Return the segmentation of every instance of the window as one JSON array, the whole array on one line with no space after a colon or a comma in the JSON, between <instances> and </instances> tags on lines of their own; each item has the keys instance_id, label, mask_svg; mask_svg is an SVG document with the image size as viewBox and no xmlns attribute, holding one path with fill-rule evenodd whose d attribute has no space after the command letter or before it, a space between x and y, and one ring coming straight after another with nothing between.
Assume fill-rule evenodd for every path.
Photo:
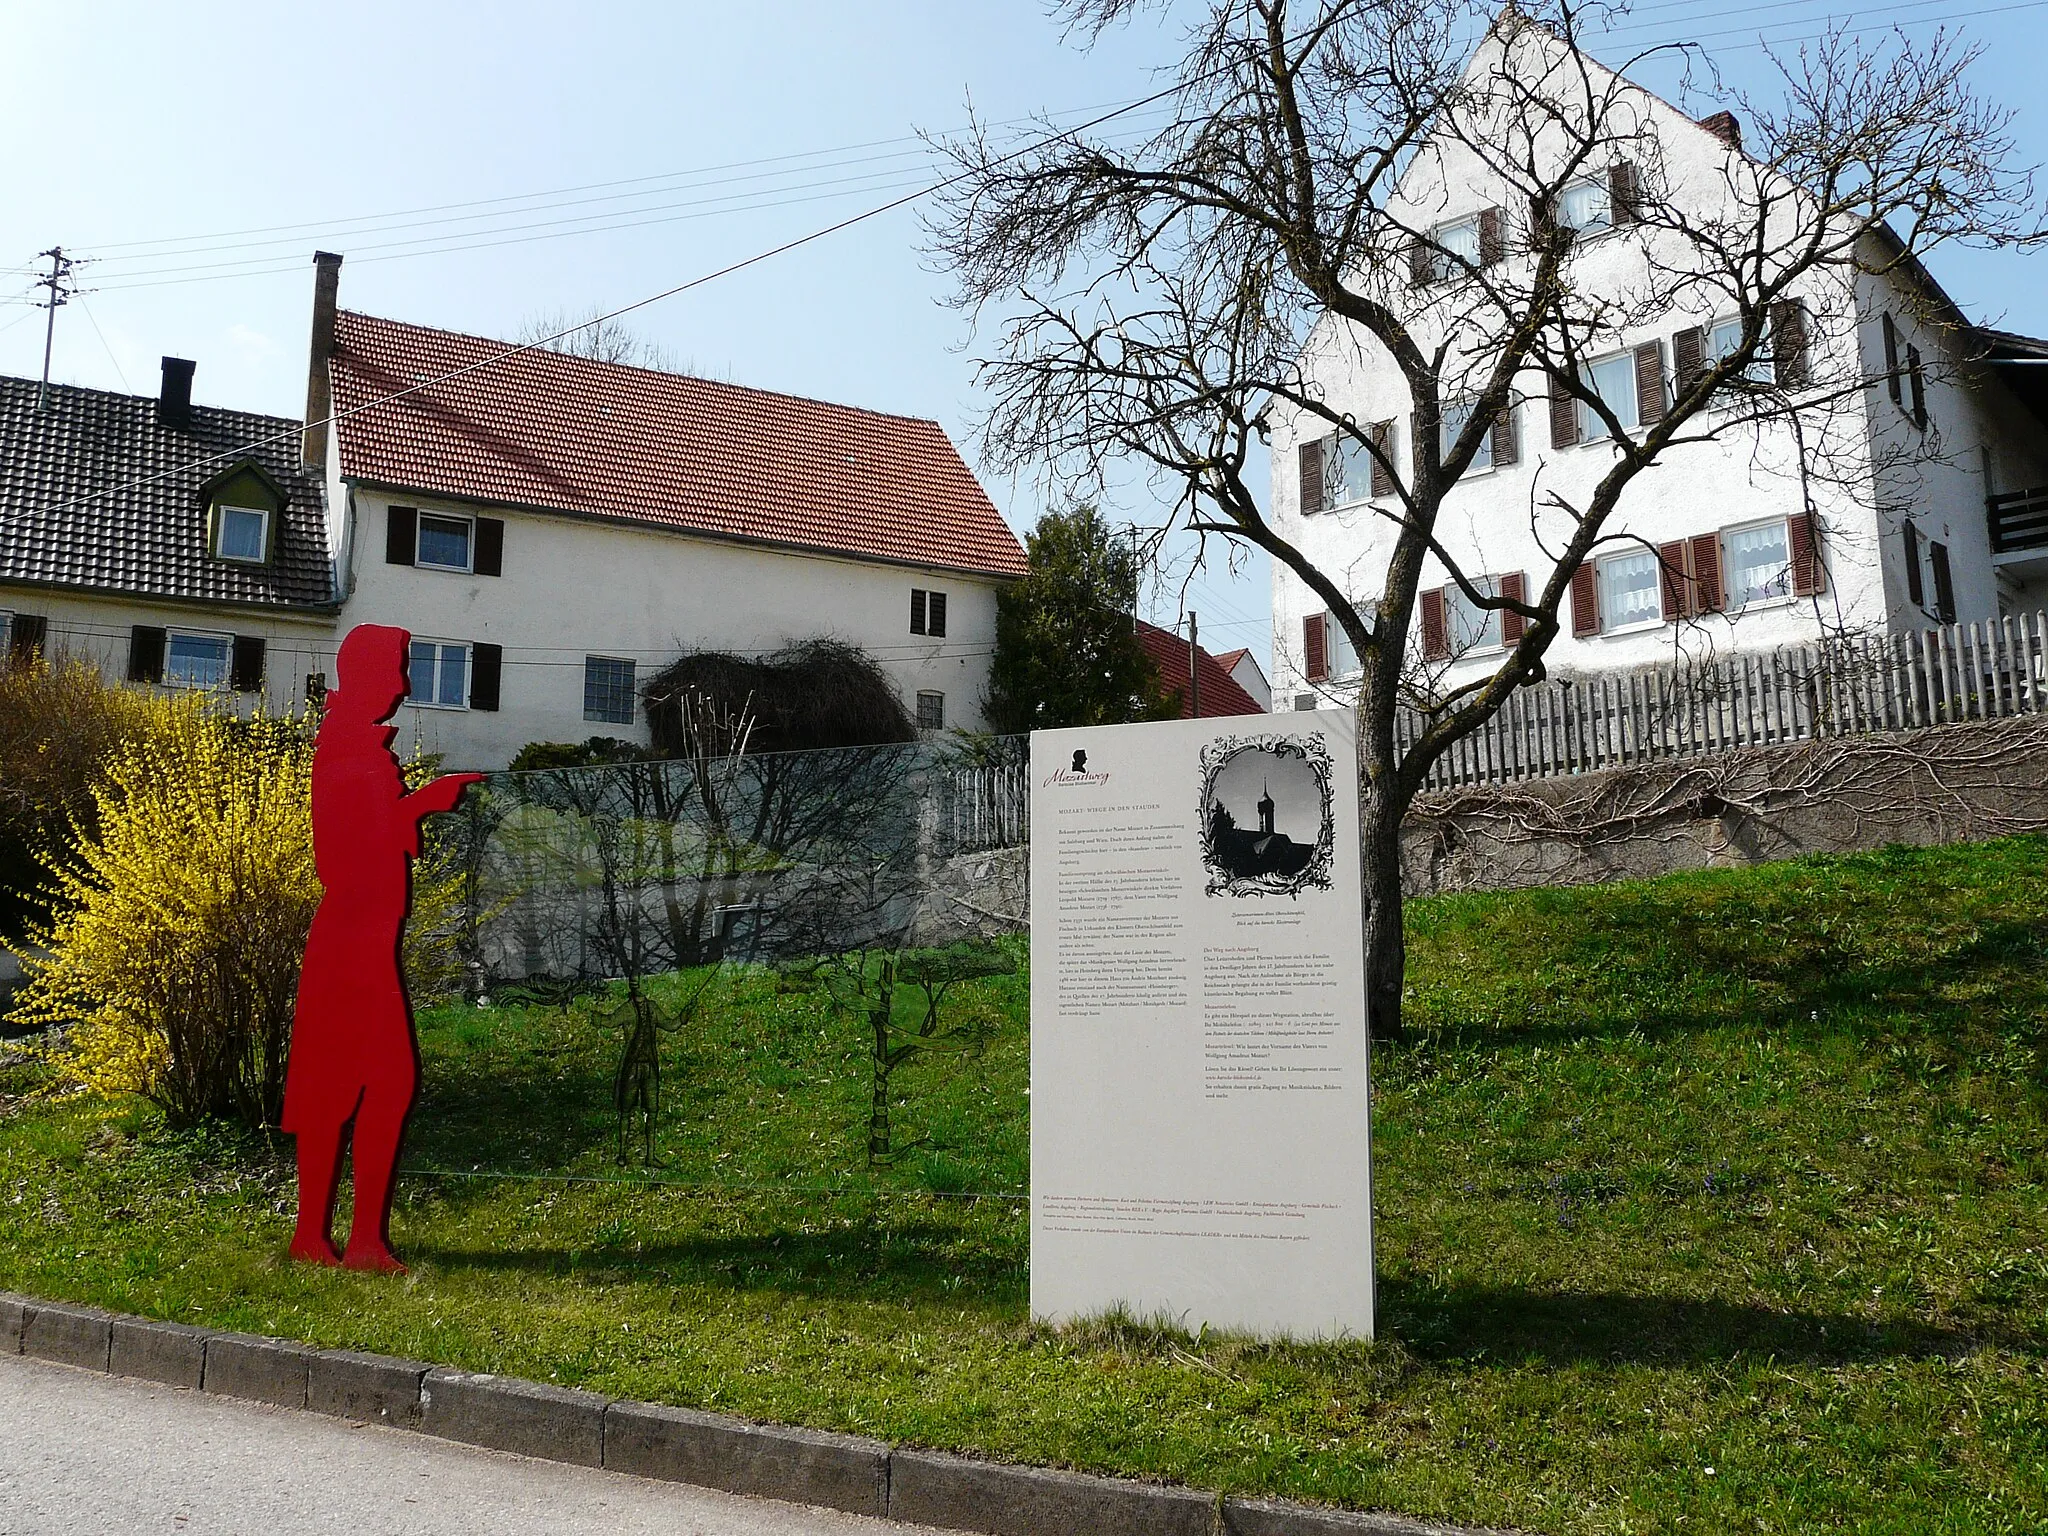
<instances>
[{"instance_id":1,"label":"window","mask_svg":"<svg viewBox=\"0 0 2048 1536\"><path fill-rule=\"evenodd\" d=\"M631 725L635 717L635 664L633 660L586 655L584 687L584 720Z\"/></svg>"},{"instance_id":2,"label":"window","mask_svg":"<svg viewBox=\"0 0 2048 1536\"><path fill-rule=\"evenodd\" d=\"M1317 707L1317 697L1312 693L1301 693L1294 696L1293 707L1295 711L1314 711Z\"/></svg>"},{"instance_id":3,"label":"window","mask_svg":"<svg viewBox=\"0 0 2048 1536\"><path fill-rule=\"evenodd\" d=\"M1474 403L1468 402L1444 407L1440 430L1440 455L1447 456L1469 423L1475 408ZM1493 466L1495 433L1489 432L1483 436L1467 472L1478 472L1488 470Z\"/></svg>"},{"instance_id":4,"label":"window","mask_svg":"<svg viewBox=\"0 0 2048 1536\"><path fill-rule=\"evenodd\" d=\"M1468 651L1498 648L1502 645L1502 611L1497 608L1483 608L1474 604L1459 585L1454 582L1445 585L1444 594L1449 643L1454 654L1462 654ZM1473 586L1490 597L1499 595L1499 584L1495 577L1472 578Z\"/></svg>"},{"instance_id":5,"label":"window","mask_svg":"<svg viewBox=\"0 0 2048 1536\"><path fill-rule=\"evenodd\" d=\"M911 589L910 633L942 638L946 635L947 607L947 594L942 591L928 591L924 589Z\"/></svg>"},{"instance_id":6,"label":"window","mask_svg":"<svg viewBox=\"0 0 2048 1536\"><path fill-rule=\"evenodd\" d=\"M1340 433L1330 439L1329 459L1325 471L1325 505L1337 507L1364 501L1372 497L1393 494L1392 474L1376 460L1370 448L1351 433ZM1365 431L1390 459L1393 452L1393 422L1371 424Z\"/></svg>"},{"instance_id":7,"label":"window","mask_svg":"<svg viewBox=\"0 0 2048 1536\"><path fill-rule=\"evenodd\" d=\"M1598 564L1597 572L1602 630L1609 631L1628 629L1662 622L1661 569L1658 556L1649 550L1609 557Z\"/></svg>"},{"instance_id":8,"label":"window","mask_svg":"<svg viewBox=\"0 0 2048 1536\"><path fill-rule=\"evenodd\" d=\"M1724 567L1729 606L1736 610L1753 603L1774 601L1791 595L1790 541L1786 523L1782 520L1727 532L1723 535Z\"/></svg>"},{"instance_id":9,"label":"window","mask_svg":"<svg viewBox=\"0 0 2048 1536\"><path fill-rule=\"evenodd\" d=\"M228 684L234 639L227 635L172 630L167 631L165 656L162 679L166 683L204 689L223 688Z\"/></svg>"},{"instance_id":10,"label":"window","mask_svg":"<svg viewBox=\"0 0 2048 1536\"><path fill-rule=\"evenodd\" d=\"M223 559L261 564L267 558L269 512L261 508L221 505L216 508L216 555Z\"/></svg>"},{"instance_id":11,"label":"window","mask_svg":"<svg viewBox=\"0 0 2048 1536\"><path fill-rule=\"evenodd\" d=\"M412 643L410 653L410 689L407 702L415 706L460 709L468 708L469 648L463 644L415 639Z\"/></svg>"},{"instance_id":12,"label":"window","mask_svg":"<svg viewBox=\"0 0 2048 1536\"><path fill-rule=\"evenodd\" d=\"M1742 339L1742 322L1738 319L1729 319L1716 322L1707 329L1704 365L1711 368L1738 350ZM1769 361L1753 357L1751 363L1737 377L1756 382L1769 382L1771 374Z\"/></svg>"},{"instance_id":13,"label":"window","mask_svg":"<svg viewBox=\"0 0 2048 1536\"><path fill-rule=\"evenodd\" d=\"M922 729L935 730L945 728L944 693L935 691L918 691L916 698L917 725Z\"/></svg>"},{"instance_id":14,"label":"window","mask_svg":"<svg viewBox=\"0 0 2048 1536\"><path fill-rule=\"evenodd\" d=\"M1611 228L1613 224L1613 208L1610 187L1605 180L1586 180L1565 188L1558 198L1558 220L1563 227L1578 233L1590 233Z\"/></svg>"},{"instance_id":15,"label":"window","mask_svg":"<svg viewBox=\"0 0 2048 1536\"><path fill-rule=\"evenodd\" d=\"M1637 366L1633 353L1623 352L1592 363L1587 370L1592 391L1607 407L1625 429L1641 425L1637 388ZM1581 402L1581 441L1594 441L1609 436L1607 423L1586 402Z\"/></svg>"},{"instance_id":16,"label":"window","mask_svg":"<svg viewBox=\"0 0 2048 1536\"><path fill-rule=\"evenodd\" d=\"M470 519L423 513L418 520L418 539L415 563L420 566L467 572L471 567L471 545L473 525Z\"/></svg>"},{"instance_id":17,"label":"window","mask_svg":"<svg viewBox=\"0 0 2048 1536\"><path fill-rule=\"evenodd\" d=\"M1333 644L1329 676L1334 677L1348 677L1356 675L1362 670L1359 657L1344 627L1332 615L1327 621L1329 634Z\"/></svg>"},{"instance_id":18,"label":"window","mask_svg":"<svg viewBox=\"0 0 2048 1536\"><path fill-rule=\"evenodd\" d=\"M1417 250L1415 277L1421 284L1448 281L1484 264L1479 215L1475 215L1434 228Z\"/></svg>"}]
</instances>

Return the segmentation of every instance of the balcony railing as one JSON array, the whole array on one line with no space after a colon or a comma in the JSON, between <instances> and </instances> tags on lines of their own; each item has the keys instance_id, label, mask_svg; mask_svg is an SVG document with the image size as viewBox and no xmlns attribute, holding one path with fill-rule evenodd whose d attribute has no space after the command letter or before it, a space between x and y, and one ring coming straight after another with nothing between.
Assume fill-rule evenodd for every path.
<instances>
[{"instance_id":1,"label":"balcony railing","mask_svg":"<svg viewBox=\"0 0 2048 1536\"><path fill-rule=\"evenodd\" d=\"M1994 554L2044 548L2048 548L2048 486L1987 497L1991 544Z\"/></svg>"}]
</instances>

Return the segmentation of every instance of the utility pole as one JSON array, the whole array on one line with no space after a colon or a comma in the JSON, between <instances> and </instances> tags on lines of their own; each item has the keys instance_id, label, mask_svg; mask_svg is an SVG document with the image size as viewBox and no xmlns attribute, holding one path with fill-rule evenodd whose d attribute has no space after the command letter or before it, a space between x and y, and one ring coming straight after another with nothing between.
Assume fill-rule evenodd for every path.
<instances>
[{"instance_id":1,"label":"utility pole","mask_svg":"<svg viewBox=\"0 0 2048 1536\"><path fill-rule=\"evenodd\" d=\"M1200 719L1199 677L1198 620L1196 611L1190 610L1188 617L1189 645L1190 705L1190 719Z\"/></svg>"},{"instance_id":2,"label":"utility pole","mask_svg":"<svg viewBox=\"0 0 2048 1536\"><path fill-rule=\"evenodd\" d=\"M57 308L66 303L73 292L68 285L74 261L65 255L60 245L39 254L39 259L48 259L51 263L50 274L36 279L36 285L44 287L50 296L43 303L47 310L45 353L36 411L41 412L45 407L52 355L54 332L54 319Z\"/></svg>"}]
</instances>

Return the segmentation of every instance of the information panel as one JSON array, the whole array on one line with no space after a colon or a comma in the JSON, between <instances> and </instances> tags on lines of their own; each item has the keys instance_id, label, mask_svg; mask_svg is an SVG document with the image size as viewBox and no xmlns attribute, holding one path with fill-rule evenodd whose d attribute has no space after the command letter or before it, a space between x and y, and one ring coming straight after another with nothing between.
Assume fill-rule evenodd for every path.
<instances>
[{"instance_id":1,"label":"information panel","mask_svg":"<svg viewBox=\"0 0 2048 1536\"><path fill-rule=\"evenodd\" d=\"M1123 1307L1138 1318L1304 1338L1373 1333L1370 1146L1354 723L1349 712L1331 710L1033 733L1031 749L1031 1303L1034 1314L1059 1321Z\"/></svg>"}]
</instances>

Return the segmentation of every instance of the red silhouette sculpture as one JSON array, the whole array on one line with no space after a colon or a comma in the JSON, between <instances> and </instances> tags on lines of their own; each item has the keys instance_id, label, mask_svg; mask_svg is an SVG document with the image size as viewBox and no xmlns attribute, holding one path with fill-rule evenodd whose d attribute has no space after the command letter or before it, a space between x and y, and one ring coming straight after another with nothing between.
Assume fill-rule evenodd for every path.
<instances>
[{"instance_id":1,"label":"red silhouette sculpture","mask_svg":"<svg viewBox=\"0 0 2048 1536\"><path fill-rule=\"evenodd\" d=\"M400 944L412 894L409 860L419 855L421 818L451 809L480 774L445 775L408 795L391 744L397 728L386 724L408 693L409 632L388 626L360 625L345 637L337 658L337 688L327 695L311 772L315 861L324 892L311 928L297 997L281 1127L296 1135L300 1210L290 1253L301 1260L367 1270L404 1271L388 1244L394 1166L418 1082L418 1049L400 963ZM343 1137L351 1122L355 1196L350 1238L339 1256L330 1239Z\"/></svg>"}]
</instances>

